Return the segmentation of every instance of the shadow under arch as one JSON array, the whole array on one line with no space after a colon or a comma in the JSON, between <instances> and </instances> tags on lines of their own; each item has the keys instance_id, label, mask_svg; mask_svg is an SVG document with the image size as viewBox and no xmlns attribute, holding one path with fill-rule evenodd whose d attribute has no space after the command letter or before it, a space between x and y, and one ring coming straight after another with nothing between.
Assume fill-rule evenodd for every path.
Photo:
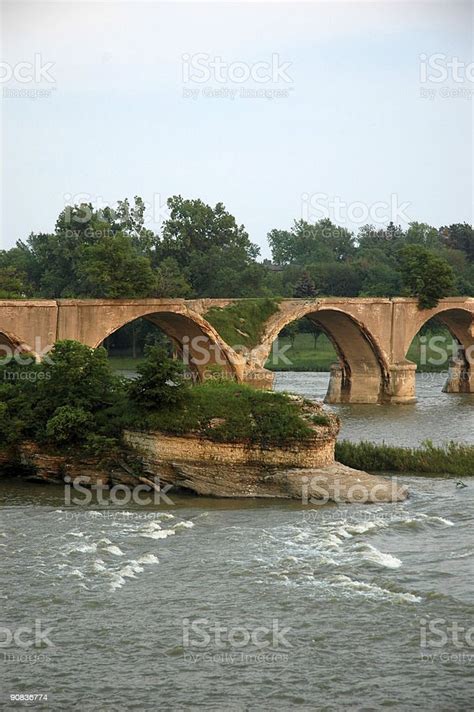
<instances>
[{"instance_id":1,"label":"shadow under arch","mask_svg":"<svg viewBox=\"0 0 474 712\"><path fill-rule=\"evenodd\" d=\"M155 325L173 342L179 355L185 364L195 375L198 380L202 381L211 378L227 378L233 380L239 380L238 359L232 350L221 338L211 325L199 315L172 311L154 309L153 311L125 320L109 330L93 348L100 346L107 338L126 325L142 318Z\"/></svg>"},{"instance_id":2,"label":"shadow under arch","mask_svg":"<svg viewBox=\"0 0 474 712\"><path fill-rule=\"evenodd\" d=\"M449 361L449 368L446 382L443 388L443 392L454 393L474 393L474 315L470 310L459 307L442 309L429 316L416 326L416 331L411 335L411 339L407 349L407 353L413 340L425 324L432 319L443 325L450 333L458 347L457 353L447 354Z\"/></svg>"},{"instance_id":3,"label":"shadow under arch","mask_svg":"<svg viewBox=\"0 0 474 712\"><path fill-rule=\"evenodd\" d=\"M338 362L331 367L330 379L325 401L329 403L356 403L365 404L385 402L389 390L390 374L388 364L374 337L363 324L351 315L337 308L329 307L314 308L314 304L303 311L298 310L297 314L289 314L284 323L280 322L277 331L271 335L269 353L273 342L283 328L295 321L305 317L326 334L333 345L338 357Z\"/></svg>"}]
</instances>

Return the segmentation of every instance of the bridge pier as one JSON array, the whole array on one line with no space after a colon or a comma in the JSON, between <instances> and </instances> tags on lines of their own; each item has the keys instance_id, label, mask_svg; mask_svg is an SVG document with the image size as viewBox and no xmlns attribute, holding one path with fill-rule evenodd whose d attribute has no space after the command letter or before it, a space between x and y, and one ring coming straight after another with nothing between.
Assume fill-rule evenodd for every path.
<instances>
[{"instance_id":1,"label":"bridge pier","mask_svg":"<svg viewBox=\"0 0 474 712\"><path fill-rule=\"evenodd\" d=\"M389 368L390 376L390 384L384 402L388 404L412 404L416 402L416 386L415 382L416 364L407 360L400 362L391 364Z\"/></svg>"},{"instance_id":2,"label":"bridge pier","mask_svg":"<svg viewBox=\"0 0 474 712\"><path fill-rule=\"evenodd\" d=\"M474 393L474 372L470 369L468 364L465 359L458 357L450 360L447 379L443 388L443 393Z\"/></svg>"},{"instance_id":3,"label":"bridge pier","mask_svg":"<svg viewBox=\"0 0 474 712\"><path fill-rule=\"evenodd\" d=\"M368 365L361 362L360 364L351 364L351 369L350 373L338 362L331 365L328 389L324 401L330 404L346 403L359 404L374 404L381 403L383 399L380 374L380 371L373 371Z\"/></svg>"},{"instance_id":4,"label":"bridge pier","mask_svg":"<svg viewBox=\"0 0 474 712\"><path fill-rule=\"evenodd\" d=\"M359 369L348 375L343 367L338 363L332 364L328 389L325 399L325 403L334 404L342 403L365 404L411 404L416 402L415 389L415 382L416 364L407 361L402 363L392 364L389 369L390 373L390 382L384 389L380 381L380 372L373 373L369 370Z\"/></svg>"}]
</instances>

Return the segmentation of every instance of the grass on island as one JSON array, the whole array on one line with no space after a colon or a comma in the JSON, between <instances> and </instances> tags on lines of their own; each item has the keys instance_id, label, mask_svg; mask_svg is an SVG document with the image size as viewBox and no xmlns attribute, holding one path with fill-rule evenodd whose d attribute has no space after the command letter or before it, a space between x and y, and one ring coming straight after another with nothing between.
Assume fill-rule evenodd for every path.
<instances>
[{"instance_id":1,"label":"grass on island","mask_svg":"<svg viewBox=\"0 0 474 712\"><path fill-rule=\"evenodd\" d=\"M223 308L212 307L203 317L212 325L227 344L233 347L240 345L249 348L253 348L259 344L265 323L279 309L277 300L267 298L239 300Z\"/></svg>"},{"instance_id":2,"label":"grass on island","mask_svg":"<svg viewBox=\"0 0 474 712\"><path fill-rule=\"evenodd\" d=\"M189 388L183 403L159 411L138 415L131 413L131 426L146 430L157 430L178 435L192 433L220 442L230 442L243 441L264 446L270 445L283 446L287 443L309 439L314 433L308 421L321 425L329 424L329 419L322 413L317 423L309 416L308 420L303 415L301 404L291 399L287 394L270 391L257 390L249 386L227 381L219 382L209 381Z\"/></svg>"},{"instance_id":3,"label":"grass on island","mask_svg":"<svg viewBox=\"0 0 474 712\"><path fill-rule=\"evenodd\" d=\"M436 447L431 441L425 441L420 448L399 447L373 443L364 441L357 443L343 440L336 443L336 459L347 466L372 472L385 472L434 476L445 476L462 477L474 475L474 446L451 442L445 445Z\"/></svg>"}]
</instances>

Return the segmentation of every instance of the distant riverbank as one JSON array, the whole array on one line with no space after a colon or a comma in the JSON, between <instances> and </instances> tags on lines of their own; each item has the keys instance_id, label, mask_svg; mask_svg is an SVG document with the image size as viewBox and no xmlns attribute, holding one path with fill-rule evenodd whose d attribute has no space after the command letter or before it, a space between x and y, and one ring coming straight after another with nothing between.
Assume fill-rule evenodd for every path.
<instances>
[{"instance_id":1,"label":"distant riverbank","mask_svg":"<svg viewBox=\"0 0 474 712\"><path fill-rule=\"evenodd\" d=\"M277 372L325 372L330 370L331 364L337 361L338 357L330 340L325 334L319 334L316 342L313 333L297 333L292 341L288 336L278 336L278 351L275 342L274 349L265 365L267 369ZM414 340L407 354L407 358L416 364L418 373L436 373L447 371L449 365L447 361L437 363L440 359L440 354L435 345L434 349L429 347L429 343L422 344L418 335ZM116 353L110 354L110 362L114 370L133 372L139 363L143 362L144 356L133 357L124 353Z\"/></svg>"}]
</instances>

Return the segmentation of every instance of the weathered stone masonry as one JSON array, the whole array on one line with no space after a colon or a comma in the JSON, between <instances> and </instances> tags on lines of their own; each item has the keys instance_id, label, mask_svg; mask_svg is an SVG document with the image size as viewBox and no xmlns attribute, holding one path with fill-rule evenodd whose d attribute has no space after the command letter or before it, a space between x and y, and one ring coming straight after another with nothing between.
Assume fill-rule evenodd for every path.
<instances>
[{"instance_id":1,"label":"weathered stone masonry","mask_svg":"<svg viewBox=\"0 0 474 712\"><path fill-rule=\"evenodd\" d=\"M259 344L245 353L237 352L221 338L204 316L211 307L225 307L235 300L227 299L64 300L0 300L0 351L13 348L34 353L39 357L58 339L74 339L93 347L100 345L106 337L136 318L144 317L157 325L182 349L188 349L191 364L202 379L215 364L229 376L257 387L271 387L273 376L264 366L274 341L284 326L304 316L308 317L332 339L339 361L333 365L326 400L331 403L412 403L415 399L415 365L406 359L406 355L412 340L424 323L435 316L444 323L463 349L459 357L452 363L445 391L474 393L474 302L474 298L446 298L432 310L419 310L415 298L316 298L311 300L285 299L280 301L278 310L264 323Z\"/></svg>"}]
</instances>

